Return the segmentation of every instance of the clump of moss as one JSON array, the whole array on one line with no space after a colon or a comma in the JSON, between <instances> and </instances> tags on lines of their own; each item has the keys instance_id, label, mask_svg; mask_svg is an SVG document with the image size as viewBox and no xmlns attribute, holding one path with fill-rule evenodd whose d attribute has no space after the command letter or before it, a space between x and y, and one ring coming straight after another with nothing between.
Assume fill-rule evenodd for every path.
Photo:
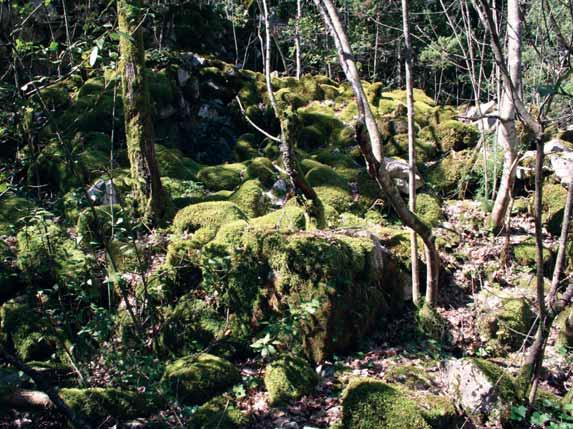
<instances>
[{"instance_id":1,"label":"clump of moss","mask_svg":"<svg viewBox=\"0 0 573 429\"><path fill-rule=\"evenodd\" d=\"M244 213L250 217L255 217L265 215L269 208L269 201L267 196L264 192L259 181L257 180L248 180L241 185L229 198L230 202L234 203L243 210Z\"/></svg>"},{"instance_id":2,"label":"clump of moss","mask_svg":"<svg viewBox=\"0 0 573 429\"><path fill-rule=\"evenodd\" d=\"M291 356L286 356L273 362L266 367L264 380L266 389L269 394L269 403L272 405L280 404L312 393L318 381L318 377L316 373L305 360Z\"/></svg>"},{"instance_id":3,"label":"clump of moss","mask_svg":"<svg viewBox=\"0 0 573 429\"><path fill-rule=\"evenodd\" d=\"M251 160L248 164L246 172L246 178L251 179L258 179L261 183L261 184L267 188L270 188L275 182L277 178L276 172L271 160L267 158L263 157L258 157Z\"/></svg>"},{"instance_id":4,"label":"clump of moss","mask_svg":"<svg viewBox=\"0 0 573 429\"><path fill-rule=\"evenodd\" d=\"M254 134L250 133L247 133L242 135L237 139L234 150L236 156L239 161L245 161L254 158L258 156L258 152L255 148L256 142L257 140Z\"/></svg>"},{"instance_id":5,"label":"clump of moss","mask_svg":"<svg viewBox=\"0 0 573 429\"><path fill-rule=\"evenodd\" d=\"M533 313L529 305L524 298L507 298L502 301L499 309L493 312L489 311L478 318L478 323L481 340L484 341L490 351L498 355L502 355L508 352L516 351L520 349L531 327L534 317Z\"/></svg>"},{"instance_id":6,"label":"clump of moss","mask_svg":"<svg viewBox=\"0 0 573 429\"><path fill-rule=\"evenodd\" d=\"M306 175L306 179L314 188L319 198L323 204L330 206L340 212L350 211L353 206L354 201L347 181L328 166L312 168Z\"/></svg>"},{"instance_id":7,"label":"clump of moss","mask_svg":"<svg viewBox=\"0 0 573 429\"><path fill-rule=\"evenodd\" d=\"M159 167L160 175L168 177L183 180L195 180L202 166L190 158L187 158L180 150L173 148L168 148L157 143L155 146L156 157Z\"/></svg>"},{"instance_id":8,"label":"clump of moss","mask_svg":"<svg viewBox=\"0 0 573 429\"><path fill-rule=\"evenodd\" d=\"M472 156L469 150L457 152L452 151L445 157L429 168L424 177L427 183L442 196L447 196L452 194L459 190L459 188L463 182L468 180L467 178L472 168L471 162Z\"/></svg>"},{"instance_id":9,"label":"clump of moss","mask_svg":"<svg viewBox=\"0 0 573 429\"><path fill-rule=\"evenodd\" d=\"M447 341L448 337L448 325L446 320L442 316L434 307L429 305L425 302L418 310L416 316L417 326L422 334L434 340L442 342Z\"/></svg>"},{"instance_id":10,"label":"clump of moss","mask_svg":"<svg viewBox=\"0 0 573 429\"><path fill-rule=\"evenodd\" d=\"M146 417L161 408L161 401L157 398L150 395L116 388L64 388L59 390L59 394L67 405L73 410L93 422L100 422L109 417L113 417L122 420L127 420L142 417Z\"/></svg>"},{"instance_id":11,"label":"clump of moss","mask_svg":"<svg viewBox=\"0 0 573 429\"><path fill-rule=\"evenodd\" d=\"M387 370L384 374L384 381L387 383L402 385L411 390L430 390L435 384L431 377L429 377L425 368L421 368L413 365L397 365Z\"/></svg>"},{"instance_id":12,"label":"clump of moss","mask_svg":"<svg viewBox=\"0 0 573 429\"><path fill-rule=\"evenodd\" d=\"M58 348L59 342L54 332L36 310L27 303L22 303L13 301L9 301L2 306L0 310L0 316L2 332L7 335L8 339L12 342L15 350L18 356L25 361L39 360L40 361L49 359Z\"/></svg>"},{"instance_id":13,"label":"clump of moss","mask_svg":"<svg viewBox=\"0 0 573 429\"><path fill-rule=\"evenodd\" d=\"M197 429L209 429L213 428L224 429L237 429L246 428L249 422L249 418L233 405L233 399L225 395L222 395L212 399L198 408L189 420L190 427Z\"/></svg>"},{"instance_id":14,"label":"clump of moss","mask_svg":"<svg viewBox=\"0 0 573 429\"><path fill-rule=\"evenodd\" d=\"M523 267L529 267L534 270L536 263L536 246L534 238L529 238L524 241L513 246L512 249L515 263ZM543 256L543 263L546 270L550 270L553 259L553 253L550 248L544 247Z\"/></svg>"},{"instance_id":15,"label":"clump of moss","mask_svg":"<svg viewBox=\"0 0 573 429\"><path fill-rule=\"evenodd\" d=\"M439 199L433 195L424 193L419 193L416 197L416 212L423 222L431 226L435 226L439 224L443 221L443 215Z\"/></svg>"},{"instance_id":16,"label":"clump of moss","mask_svg":"<svg viewBox=\"0 0 573 429\"><path fill-rule=\"evenodd\" d=\"M456 429L462 427L465 421L465 417L460 415L451 399L445 396L441 396L423 392L419 392L411 396L411 399L415 401L418 405L421 413L425 421L434 429Z\"/></svg>"},{"instance_id":17,"label":"clump of moss","mask_svg":"<svg viewBox=\"0 0 573 429\"><path fill-rule=\"evenodd\" d=\"M342 418L343 426L348 429L392 429L396 428L411 429L429 429L430 427L417 407L416 403L410 399L398 389L392 386L373 379L364 378L351 381L343 393L342 398Z\"/></svg>"},{"instance_id":18,"label":"clump of moss","mask_svg":"<svg viewBox=\"0 0 573 429\"><path fill-rule=\"evenodd\" d=\"M32 202L24 198L8 194L0 198L0 235L5 235L12 234L13 232L18 230L18 222L25 217L29 216L33 206Z\"/></svg>"},{"instance_id":19,"label":"clump of moss","mask_svg":"<svg viewBox=\"0 0 573 429\"><path fill-rule=\"evenodd\" d=\"M173 221L173 229L179 233L187 232L192 233L197 231L203 227L211 227L217 229L223 224L237 220L245 220L248 218L241 209L234 203L225 201L213 201L201 203L191 205L177 212Z\"/></svg>"},{"instance_id":20,"label":"clump of moss","mask_svg":"<svg viewBox=\"0 0 573 429\"><path fill-rule=\"evenodd\" d=\"M573 306L568 306L570 307L565 308L557 318L555 323L559 330L559 333L557 339L558 344L569 348L573 348L573 324L571 325L569 324L568 319L573 311Z\"/></svg>"},{"instance_id":21,"label":"clump of moss","mask_svg":"<svg viewBox=\"0 0 573 429\"><path fill-rule=\"evenodd\" d=\"M264 216L252 219L248 222L256 228L267 229L275 229L283 231L303 230L306 229L306 223L307 221L305 211L301 208L295 205L286 205L283 208L272 212Z\"/></svg>"},{"instance_id":22,"label":"clump of moss","mask_svg":"<svg viewBox=\"0 0 573 429\"><path fill-rule=\"evenodd\" d=\"M562 186L558 184L546 184L543 189L542 219L548 230L548 231L557 236L560 234L567 193L566 189Z\"/></svg>"},{"instance_id":23,"label":"clump of moss","mask_svg":"<svg viewBox=\"0 0 573 429\"><path fill-rule=\"evenodd\" d=\"M240 163L235 164L226 164L222 165L205 167L200 170L197 177L208 189L213 191L228 190L233 190L239 186L242 181L243 174L246 169L245 165Z\"/></svg>"},{"instance_id":24,"label":"clump of moss","mask_svg":"<svg viewBox=\"0 0 573 429\"><path fill-rule=\"evenodd\" d=\"M447 151L451 150L458 151L475 146L479 139L479 132L475 127L468 125L456 120L448 120L438 124L436 131L439 143L443 151Z\"/></svg>"},{"instance_id":25,"label":"clump of moss","mask_svg":"<svg viewBox=\"0 0 573 429\"><path fill-rule=\"evenodd\" d=\"M162 324L157 343L159 350L163 353L178 355L178 356L197 352L205 348L214 339L221 333L224 327L224 322L213 309L208 306L204 301L191 298L192 297L183 297L178 302L176 306L168 310L164 316L166 321Z\"/></svg>"},{"instance_id":26,"label":"clump of moss","mask_svg":"<svg viewBox=\"0 0 573 429\"><path fill-rule=\"evenodd\" d=\"M205 402L209 399L237 383L241 380L240 373L237 368L227 361L221 358L207 354L202 354L195 356L189 356L181 358L166 366L163 379L177 396L182 403L187 404L200 404Z\"/></svg>"}]
</instances>

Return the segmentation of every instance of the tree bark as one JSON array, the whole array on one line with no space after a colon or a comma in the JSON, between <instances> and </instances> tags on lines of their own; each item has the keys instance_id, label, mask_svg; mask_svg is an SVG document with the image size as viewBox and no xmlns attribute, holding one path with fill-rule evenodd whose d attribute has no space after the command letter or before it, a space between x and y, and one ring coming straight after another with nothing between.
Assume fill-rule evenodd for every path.
<instances>
[{"instance_id":1,"label":"tree bark","mask_svg":"<svg viewBox=\"0 0 573 429\"><path fill-rule=\"evenodd\" d=\"M495 230L501 229L504 223L505 217L515 182L517 149L518 145L515 124L516 110L514 104L514 96L511 83L518 96L521 91L521 39L523 23L518 0L508 0L507 31L507 68L511 82L503 82L502 97L499 110L500 120L497 136L498 143L504 150L504 159L502 176L491 216L491 223Z\"/></svg>"},{"instance_id":2,"label":"tree bark","mask_svg":"<svg viewBox=\"0 0 573 429\"><path fill-rule=\"evenodd\" d=\"M435 239L430 228L425 224L412 212L408 208L385 167L384 155L381 137L363 89L348 39L341 23L336 9L331 0L313 0L320 11L324 21L329 29L336 45L340 63L345 74L353 89L359 112L359 118L356 128L356 136L367 165L369 173L376 181L386 196L389 202L403 223L420 235L426 246L427 277L426 282L426 300L429 305L436 305L440 263L439 255L435 246ZM364 131L366 127L367 139Z\"/></svg>"},{"instance_id":3,"label":"tree bark","mask_svg":"<svg viewBox=\"0 0 573 429\"><path fill-rule=\"evenodd\" d=\"M159 168L156 160L154 144L154 134L148 86L145 75L145 54L143 42L142 23L145 18L142 12L140 0L117 0L117 10L119 31L126 35L120 38L120 67L123 91L123 102L127 149L129 158L136 212L140 215L145 223L159 222L167 215L170 208L169 200L161 184Z\"/></svg>"},{"instance_id":4,"label":"tree bark","mask_svg":"<svg viewBox=\"0 0 573 429\"><path fill-rule=\"evenodd\" d=\"M413 86L414 88L413 75L413 65L412 50L409 27L409 9L408 0L402 0L403 31L405 47L404 51L406 83L407 107L408 143L409 179L409 196L408 207L411 212L415 213L416 209L416 159L415 136L414 113ZM412 298L415 305L419 305L420 301L420 282L418 258L418 250L417 235L415 231L411 228L410 235L411 264L412 270Z\"/></svg>"},{"instance_id":5,"label":"tree bark","mask_svg":"<svg viewBox=\"0 0 573 429\"><path fill-rule=\"evenodd\" d=\"M300 79L302 73L301 44L300 24L302 17L302 0L297 0L297 12L296 16L295 37L295 44L296 66L296 80Z\"/></svg>"}]
</instances>

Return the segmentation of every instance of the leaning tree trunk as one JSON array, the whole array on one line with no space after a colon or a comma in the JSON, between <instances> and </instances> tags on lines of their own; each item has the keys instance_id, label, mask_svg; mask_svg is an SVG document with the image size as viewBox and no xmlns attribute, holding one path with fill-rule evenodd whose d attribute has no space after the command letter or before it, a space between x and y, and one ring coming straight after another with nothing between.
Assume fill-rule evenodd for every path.
<instances>
[{"instance_id":1,"label":"leaning tree trunk","mask_svg":"<svg viewBox=\"0 0 573 429\"><path fill-rule=\"evenodd\" d=\"M500 122L497 134L497 141L504 151L504 158L502 176L491 216L491 224L497 231L503 227L514 184L517 164L516 160L518 143L516 133L515 120L516 112L513 91L521 92L521 36L523 24L518 0L508 0L507 33L507 68L513 89L509 86L508 82L504 82L499 111Z\"/></svg>"},{"instance_id":2,"label":"leaning tree trunk","mask_svg":"<svg viewBox=\"0 0 573 429\"><path fill-rule=\"evenodd\" d=\"M413 85L413 67L412 50L409 27L409 10L408 0L402 0L403 29L405 48L405 70L406 80L407 108L409 171L409 210L414 213L416 209L416 160L415 137L414 114ZM413 228L410 232L411 259L412 275L412 298L415 305L420 304L420 280L418 258L418 250L417 235Z\"/></svg>"},{"instance_id":3,"label":"leaning tree trunk","mask_svg":"<svg viewBox=\"0 0 573 429\"><path fill-rule=\"evenodd\" d=\"M429 305L436 305L440 263L439 255L435 246L435 239L430 228L425 224L412 212L408 208L385 167L385 162L381 137L363 89L349 42L335 7L331 0L313 0L320 11L323 19L330 31L336 46L341 66L354 92L359 112L356 135L363 155L367 163L369 174L375 179L402 222L416 232L422 239L426 247L427 277L426 286L426 300ZM365 138L364 126L369 137Z\"/></svg>"},{"instance_id":4,"label":"leaning tree trunk","mask_svg":"<svg viewBox=\"0 0 573 429\"><path fill-rule=\"evenodd\" d=\"M145 54L143 42L142 24L143 18L140 0L117 0L117 9L119 31L125 35L120 38L120 67L123 91L123 103L127 148L130 165L136 212L141 216L145 223L160 221L164 216L169 205L167 197L162 187L153 141L154 133L151 112L149 92L144 72L145 68Z\"/></svg>"},{"instance_id":5,"label":"leaning tree trunk","mask_svg":"<svg viewBox=\"0 0 573 429\"><path fill-rule=\"evenodd\" d=\"M302 16L302 0L297 0L297 9L295 29L295 44L296 66L296 76L297 80L300 79L302 71L301 48L301 33L300 35L301 30L300 28Z\"/></svg>"}]
</instances>

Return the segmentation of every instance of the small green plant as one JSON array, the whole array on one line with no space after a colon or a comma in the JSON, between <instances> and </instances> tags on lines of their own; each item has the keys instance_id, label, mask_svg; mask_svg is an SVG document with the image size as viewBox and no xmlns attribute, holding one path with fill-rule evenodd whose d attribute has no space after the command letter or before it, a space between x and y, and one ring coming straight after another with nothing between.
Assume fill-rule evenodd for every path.
<instances>
[{"instance_id":1,"label":"small green plant","mask_svg":"<svg viewBox=\"0 0 573 429\"><path fill-rule=\"evenodd\" d=\"M550 399L544 398L539 403L536 410L534 410L528 418L527 413L527 407L523 405L512 406L510 418L513 421L525 423L531 425L528 427L537 428L560 429L573 429L573 404L567 404L563 405Z\"/></svg>"}]
</instances>

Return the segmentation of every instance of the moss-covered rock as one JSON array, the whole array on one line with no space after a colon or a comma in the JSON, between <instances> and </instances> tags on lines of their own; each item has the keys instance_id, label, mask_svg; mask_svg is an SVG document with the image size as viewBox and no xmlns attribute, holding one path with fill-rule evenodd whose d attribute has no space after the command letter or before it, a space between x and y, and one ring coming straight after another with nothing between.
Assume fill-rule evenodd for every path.
<instances>
[{"instance_id":1,"label":"moss-covered rock","mask_svg":"<svg viewBox=\"0 0 573 429\"><path fill-rule=\"evenodd\" d=\"M210 190L214 191L227 190L233 190L241 184L246 167L244 164L239 163L235 164L226 164L222 165L205 167L200 170L197 176L200 181Z\"/></svg>"},{"instance_id":2,"label":"moss-covered rock","mask_svg":"<svg viewBox=\"0 0 573 429\"><path fill-rule=\"evenodd\" d=\"M524 340L527 336L533 322L534 316L530 305L525 298L507 296L500 298L497 304L491 304L492 299L482 307L480 315L478 318L478 330L480 334L480 338L485 344L488 350L492 353L498 355L518 350L522 347Z\"/></svg>"},{"instance_id":3,"label":"moss-covered rock","mask_svg":"<svg viewBox=\"0 0 573 429\"><path fill-rule=\"evenodd\" d=\"M267 229L275 229L283 231L303 230L306 229L306 217L304 209L295 205L285 205L283 209L276 210L264 216L256 218L250 220L249 223L256 228Z\"/></svg>"},{"instance_id":4,"label":"moss-covered rock","mask_svg":"<svg viewBox=\"0 0 573 429\"><path fill-rule=\"evenodd\" d=\"M384 374L384 381L387 383L401 385L410 390L430 390L436 383L428 373L426 368L413 365L397 365L388 369Z\"/></svg>"},{"instance_id":5,"label":"moss-covered rock","mask_svg":"<svg viewBox=\"0 0 573 429\"><path fill-rule=\"evenodd\" d=\"M436 131L439 143L443 151L447 151L451 150L458 151L472 147L476 145L479 139L479 131L474 127L455 120L448 120L438 124Z\"/></svg>"},{"instance_id":6,"label":"moss-covered rock","mask_svg":"<svg viewBox=\"0 0 573 429\"><path fill-rule=\"evenodd\" d=\"M273 362L266 367L264 380L266 389L269 395L269 403L272 405L280 404L290 400L298 399L304 395L311 394L315 387L318 381L318 377L316 373L305 360L291 356L286 356Z\"/></svg>"},{"instance_id":7,"label":"moss-covered rock","mask_svg":"<svg viewBox=\"0 0 573 429\"><path fill-rule=\"evenodd\" d=\"M430 226L434 227L439 224L443 221L443 215L441 207L441 203L438 198L430 194L423 193L419 193L416 197L416 211L421 220Z\"/></svg>"},{"instance_id":8,"label":"moss-covered rock","mask_svg":"<svg viewBox=\"0 0 573 429\"><path fill-rule=\"evenodd\" d=\"M464 181L468 181L468 176L472 169L471 160L471 151L467 150L457 152L453 151L430 167L424 176L427 183L442 196L449 196L457 192Z\"/></svg>"},{"instance_id":9,"label":"moss-covered rock","mask_svg":"<svg viewBox=\"0 0 573 429\"><path fill-rule=\"evenodd\" d=\"M121 420L128 420L148 416L161 408L161 401L157 398L150 395L116 388L64 388L59 390L59 394L67 405L73 410L93 422L100 422L107 418L111 417Z\"/></svg>"},{"instance_id":10,"label":"moss-covered rock","mask_svg":"<svg viewBox=\"0 0 573 429\"><path fill-rule=\"evenodd\" d=\"M560 234L564 210L567 194L567 190L562 186L558 184L546 184L543 189L542 219L548 230L548 231L557 236Z\"/></svg>"},{"instance_id":11,"label":"moss-covered rock","mask_svg":"<svg viewBox=\"0 0 573 429\"><path fill-rule=\"evenodd\" d=\"M238 220L246 220L247 217L239 206L231 202L223 201L214 201L190 205L178 211L173 221L173 228L176 232L181 233L186 232L193 233L204 227L212 227L215 231L223 224Z\"/></svg>"},{"instance_id":12,"label":"moss-covered rock","mask_svg":"<svg viewBox=\"0 0 573 429\"><path fill-rule=\"evenodd\" d=\"M236 156L239 161L245 161L254 158L258 156L258 152L256 146L257 139L255 135L251 133L247 133L238 137L237 142L236 140L234 151Z\"/></svg>"},{"instance_id":13,"label":"moss-covered rock","mask_svg":"<svg viewBox=\"0 0 573 429\"><path fill-rule=\"evenodd\" d=\"M270 188L275 182L277 178L276 172L271 160L268 158L262 157L258 157L251 160L248 164L246 172L246 179L258 179L261 183L261 184L267 188Z\"/></svg>"},{"instance_id":14,"label":"moss-covered rock","mask_svg":"<svg viewBox=\"0 0 573 429\"><path fill-rule=\"evenodd\" d=\"M190 158L186 157L182 152L174 148L168 148L157 143L155 146L156 158L158 163L160 174L163 176L183 180L195 180L202 166Z\"/></svg>"},{"instance_id":15,"label":"moss-covered rock","mask_svg":"<svg viewBox=\"0 0 573 429\"><path fill-rule=\"evenodd\" d=\"M193 414L189 421L190 427L197 429L210 429L214 428L223 429L239 429L248 427L249 418L236 407L232 398L226 395L222 395L212 399L198 408Z\"/></svg>"},{"instance_id":16,"label":"moss-covered rock","mask_svg":"<svg viewBox=\"0 0 573 429\"><path fill-rule=\"evenodd\" d=\"M207 354L201 354L196 356L189 356L181 358L166 366L165 372L163 378L177 396L180 401L185 404L201 404L230 387L239 382L241 378L239 371L229 362L221 358Z\"/></svg>"},{"instance_id":17,"label":"moss-covered rock","mask_svg":"<svg viewBox=\"0 0 573 429\"><path fill-rule=\"evenodd\" d=\"M365 378L352 380L343 393L342 398L342 421L344 429L392 429L396 428L413 429L430 429L429 425L425 420L416 404L397 388L374 379Z\"/></svg>"},{"instance_id":18,"label":"moss-covered rock","mask_svg":"<svg viewBox=\"0 0 573 429\"><path fill-rule=\"evenodd\" d=\"M536 246L534 238L530 237L523 241L512 246L513 258L516 264L522 267L528 267L531 269L535 269L536 261ZM546 272L550 272L554 258L553 252L550 248L544 247L543 256L543 262Z\"/></svg>"},{"instance_id":19,"label":"moss-covered rock","mask_svg":"<svg viewBox=\"0 0 573 429\"><path fill-rule=\"evenodd\" d=\"M569 348L573 348L573 323L569 322L569 319L573 313L573 306L568 306L570 307L565 308L556 319L555 324L559 330L557 339L557 343L562 346Z\"/></svg>"},{"instance_id":20,"label":"moss-covered rock","mask_svg":"<svg viewBox=\"0 0 573 429\"><path fill-rule=\"evenodd\" d=\"M61 343L56 336L56 332L49 325L40 312L29 304L24 302L9 301L2 306L0 310L0 325L2 334L6 335L6 340L8 344L12 344L16 353L22 360L27 361L37 360L40 361L49 359L56 351Z\"/></svg>"},{"instance_id":21,"label":"moss-covered rock","mask_svg":"<svg viewBox=\"0 0 573 429\"><path fill-rule=\"evenodd\" d=\"M234 203L243 210L244 213L250 217L257 217L266 214L269 208L269 201L268 197L263 190L259 180L248 180L241 185L229 198L230 202Z\"/></svg>"},{"instance_id":22,"label":"moss-covered rock","mask_svg":"<svg viewBox=\"0 0 573 429\"><path fill-rule=\"evenodd\" d=\"M162 324L157 343L160 352L179 356L197 352L205 348L213 340L222 334L224 328L225 322L218 314L203 301L186 296L180 299L175 307L166 311L164 315L166 321Z\"/></svg>"}]
</instances>

